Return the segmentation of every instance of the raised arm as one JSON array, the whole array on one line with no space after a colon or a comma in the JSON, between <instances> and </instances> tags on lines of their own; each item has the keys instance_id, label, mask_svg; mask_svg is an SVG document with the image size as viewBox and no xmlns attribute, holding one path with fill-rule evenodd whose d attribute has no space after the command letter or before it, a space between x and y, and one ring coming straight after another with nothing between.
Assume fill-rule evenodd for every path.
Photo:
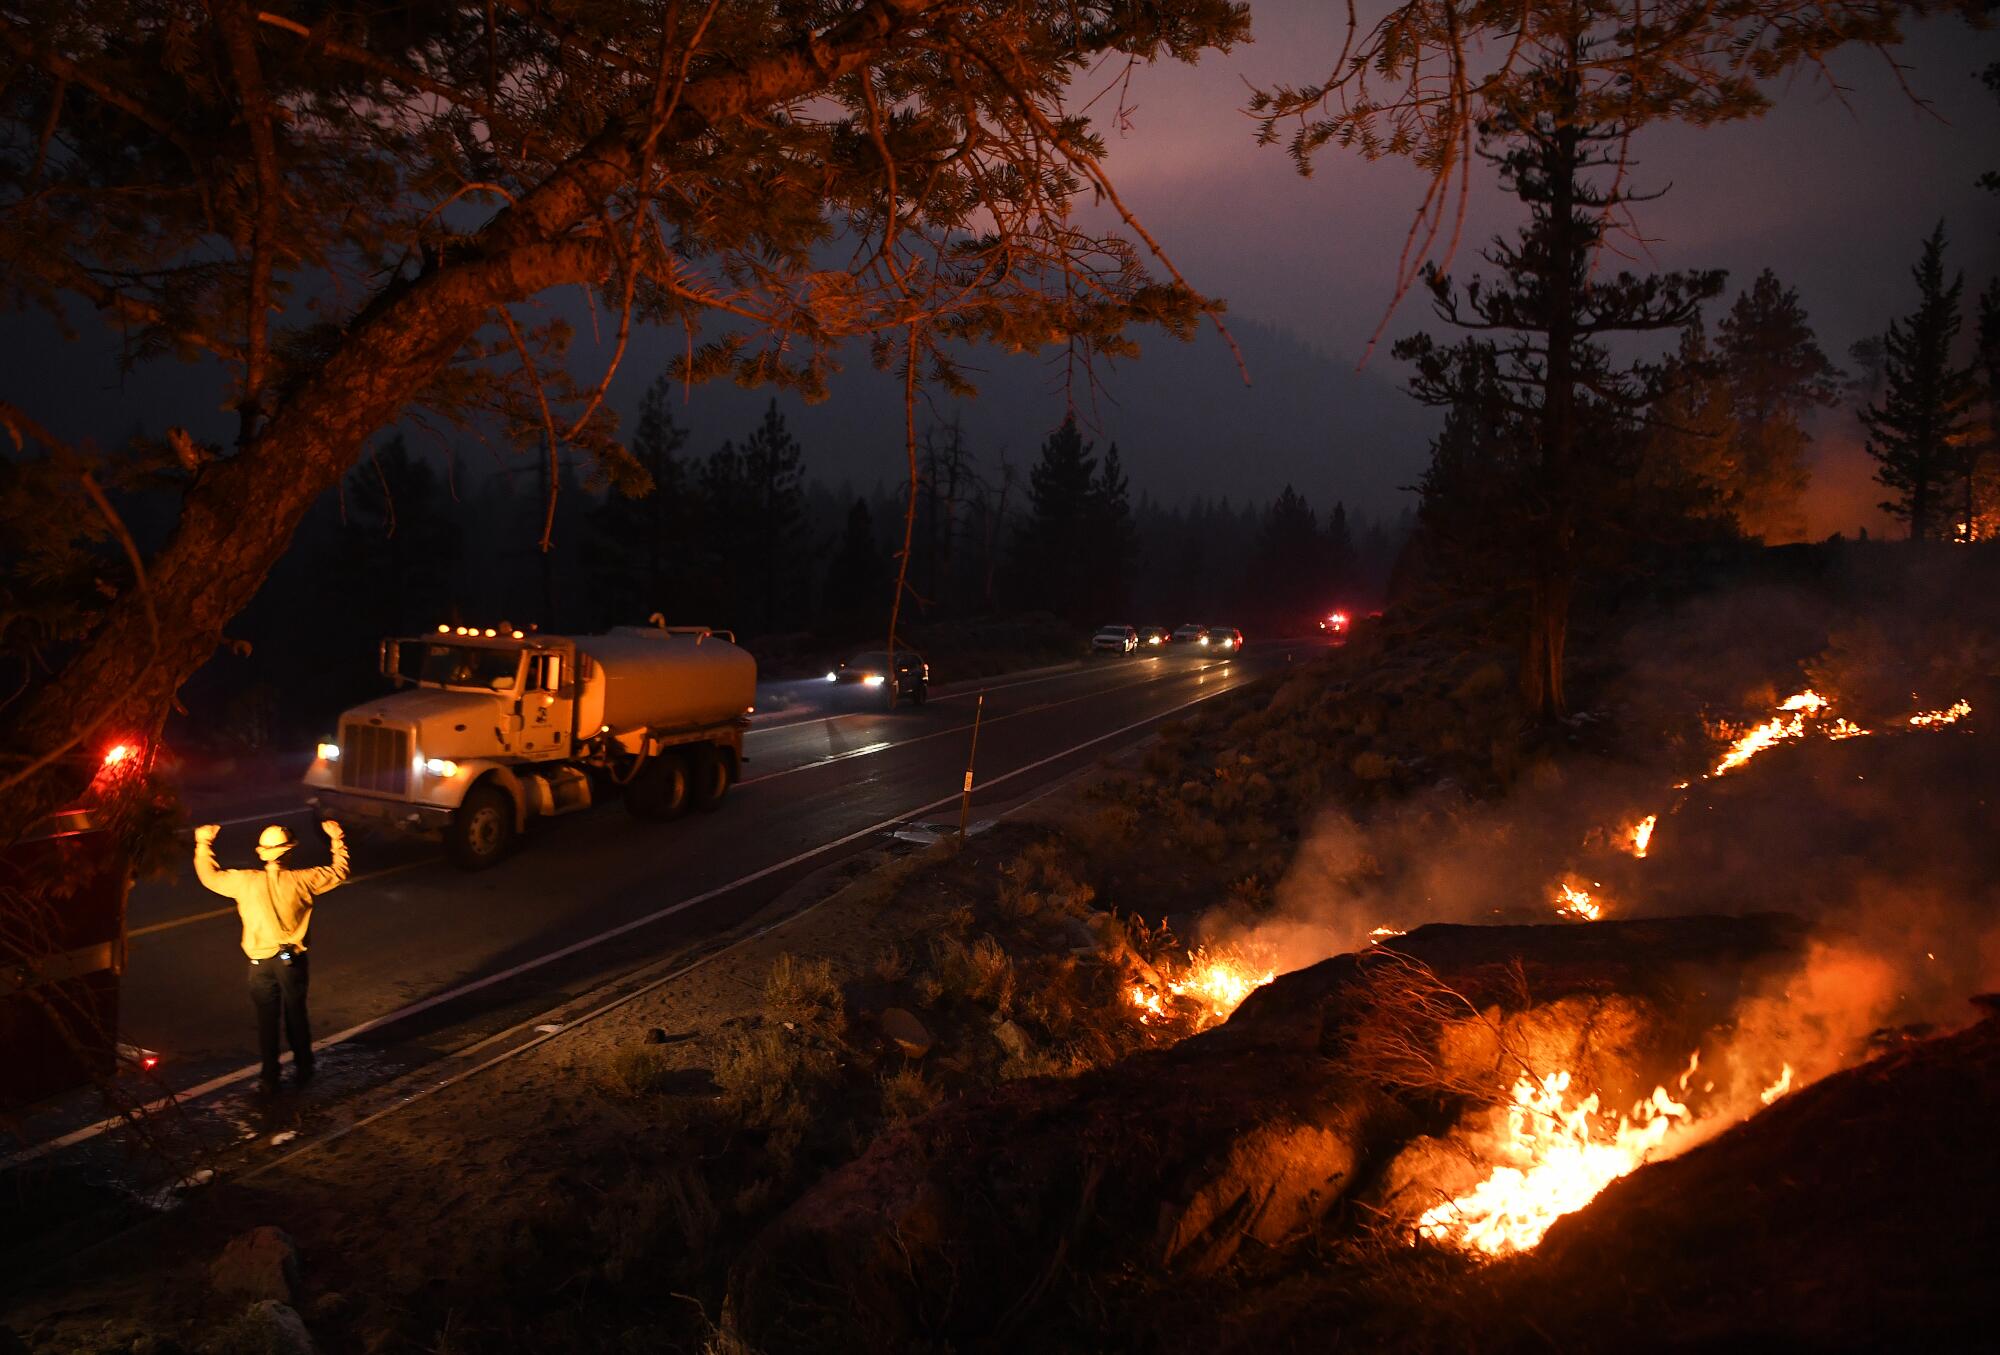
<instances>
[{"instance_id":1,"label":"raised arm","mask_svg":"<svg viewBox=\"0 0 2000 1355\"><path fill-rule=\"evenodd\" d=\"M330 841L331 863L327 866L301 872L302 882L310 893L315 895L324 893L346 882L349 877L349 855L341 826L335 821L328 819L321 824Z\"/></svg>"},{"instance_id":2,"label":"raised arm","mask_svg":"<svg viewBox=\"0 0 2000 1355\"><path fill-rule=\"evenodd\" d=\"M231 880L232 872L218 868L212 844L219 832L219 825L210 824L196 827L194 834L195 839L194 864L196 875L202 885L213 892L226 897L235 898Z\"/></svg>"}]
</instances>

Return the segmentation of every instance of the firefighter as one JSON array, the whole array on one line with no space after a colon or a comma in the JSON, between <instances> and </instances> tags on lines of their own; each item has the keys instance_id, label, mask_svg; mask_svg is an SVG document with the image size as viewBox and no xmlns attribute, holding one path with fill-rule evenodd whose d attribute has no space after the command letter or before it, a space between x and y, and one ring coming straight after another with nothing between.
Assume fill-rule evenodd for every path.
<instances>
[{"instance_id":1,"label":"firefighter","mask_svg":"<svg viewBox=\"0 0 2000 1355\"><path fill-rule=\"evenodd\" d=\"M307 870L285 870L279 862L296 845L288 829L274 824L261 831L257 847L262 870L218 869L213 846L220 825L196 827L194 865L203 886L235 902L242 926L241 947L248 959L248 986L257 1017L263 1089L270 1090L279 1084L279 1015L293 1051L296 1080L302 1085L314 1075L314 1061L308 1012L309 962L305 939L315 898L347 881L349 860L341 826L330 818L321 824L330 841L331 865Z\"/></svg>"}]
</instances>

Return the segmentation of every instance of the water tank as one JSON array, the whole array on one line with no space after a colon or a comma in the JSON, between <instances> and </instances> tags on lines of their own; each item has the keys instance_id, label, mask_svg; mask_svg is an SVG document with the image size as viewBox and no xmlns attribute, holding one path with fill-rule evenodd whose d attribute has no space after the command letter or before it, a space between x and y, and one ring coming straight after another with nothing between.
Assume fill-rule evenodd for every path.
<instances>
[{"instance_id":1,"label":"water tank","mask_svg":"<svg viewBox=\"0 0 2000 1355\"><path fill-rule=\"evenodd\" d=\"M607 725L612 733L707 724L745 714L755 701L756 663L748 653L721 636L700 628L618 627L603 635L570 637L580 656L587 658L578 692L577 730L582 738Z\"/></svg>"}]
</instances>

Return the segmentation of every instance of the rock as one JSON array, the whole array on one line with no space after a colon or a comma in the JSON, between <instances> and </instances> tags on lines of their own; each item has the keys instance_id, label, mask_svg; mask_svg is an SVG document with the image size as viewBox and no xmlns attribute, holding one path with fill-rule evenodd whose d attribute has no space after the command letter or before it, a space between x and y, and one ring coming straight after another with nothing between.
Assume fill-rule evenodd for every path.
<instances>
[{"instance_id":1,"label":"rock","mask_svg":"<svg viewBox=\"0 0 2000 1355\"><path fill-rule=\"evenodd\" d=\"M282 1302L267 1299L252 1304L231 1326L232 1348L258 1351L262 1355L316 1355L316 1346L304 1322L295 1310Z\"/></svg>"},{"instance_id":2,"label":"rock","mask_svg":"<svg viewBox=\"0 0 2000 1355\"><path fill-rule=\"evenodd\" d=\"M994 1026L994 1034L997 1041L1012 1055L1018 1057L1024 1056L1032 1046L1032 1041L1026 1032L1010 1019L1003 1019Z\"/></svg>"},{"instance_id":3,"label":"rock","mask_svg":"<svg viewBox=\"0 0 2000 1355\"><path fill-rule=\"evenodd\" d=\"M289 1235L277 1227L267 1225L255 1228L233 1239L211 1267L211 1285L221 1295L290 1303L298 1293L299 1279L296 1249Z\"/></svg>"},{"instance_id":4,"label":"rock","mask_svg":"<svg viewBox=\"0 0 2000 1355\"><path fill-rule=\"evenodd\" d=\"M1095 929L1081 917L1065 916L1059 920L1057 927L1060 937L1059 945L1073 955L1081 956L1098 954L1102 948L1101 938Z\"/></svg>"},{"instance_id":5,"label":"rock","mask_svg":"<svg viewBox=\"0 0 2000 1355\"><path fill-rule=\"evenodd\" d=\"M893 1042L908 1057L921 1058L933 1048L934 1041L929 1031L915 1015L902 1008L888 1008L879 1017L879 1025L884 1036Z\"/></svg>"},{"instance_id":6,"label":"rock","mask_svg":"<svg viewBox=\"0 0 2000 1355\"><path fill-rule=\"evenodd\" d=\"M668 1042L667 1032L662 1028L655 1027L648 1030L646 1039L649 1044L664 1044Z\"/></svg>"}]
</instances>

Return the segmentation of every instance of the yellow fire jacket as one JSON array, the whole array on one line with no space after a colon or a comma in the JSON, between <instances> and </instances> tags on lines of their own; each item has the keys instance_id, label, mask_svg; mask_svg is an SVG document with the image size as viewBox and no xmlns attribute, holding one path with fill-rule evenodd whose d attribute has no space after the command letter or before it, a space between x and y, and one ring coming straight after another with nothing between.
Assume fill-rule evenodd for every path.
<instances>
[{"instance_id":1,"label":"yellow fire jacket","mask_svg":"<svg viewBox=\"0 0 2000 1355\"><path fill-rule=\"evenodd\" d=\"M302 952L315 898L347 881L349 858L344 838L331 838L331 865L314 869L288 870L273 864L257 870L217 868L212 843L197 842L194 861L197 877L206 888L235 902L242 925L241 947L249 958L261 960L275 956L284 944Z\"/></svg>"}]
</instances>

